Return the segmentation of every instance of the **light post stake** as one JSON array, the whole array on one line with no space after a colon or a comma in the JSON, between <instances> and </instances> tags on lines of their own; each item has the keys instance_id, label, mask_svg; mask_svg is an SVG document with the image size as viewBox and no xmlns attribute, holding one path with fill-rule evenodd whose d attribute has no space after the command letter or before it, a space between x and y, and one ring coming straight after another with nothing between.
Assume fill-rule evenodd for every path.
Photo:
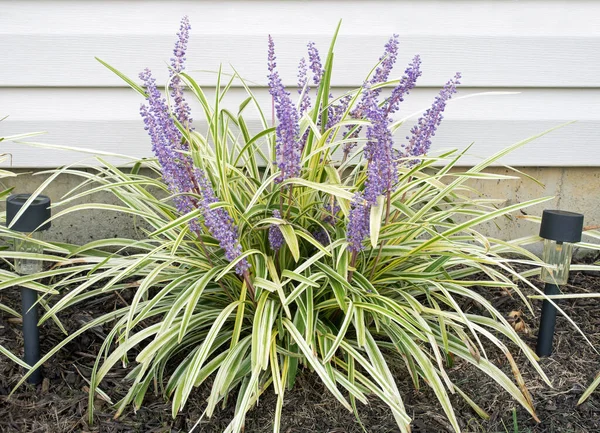
<instances>
[{"instance_id":1,"label":"light post stake","mask_svg":"<svg viewBox=\"0 0 600 433\"><path fill-rule=\"evenodd\" d=\"M545 284L544 292L546 296L559 295L559 285L567 283L573 248L573 244L581 241L584 216L581 214L557 210L544 210L540 228L540 237L544 238L543 260L548 266L542 268L541 279ZM549 356L552 352L554 332L556 320L556 307L548 300L544 300L543 303L536 349L537 355L541 357Z\"/></svg>"},{"instance_id":2,"label":"light post stake","mask_svg":"<svg viewBox=\"0 0 600 433\"><path fill-rule=\"evenodd\" d=\"M50 200L47 196L37 195L21 215L15 221L15 218L32 194L16 194L8 197L6 207L6 223L13 230L24 234L24 238L14 238L14 251L39 254L43 254L43 247L38 243L32 241L32 239L40 240L43 236L43 232L50 228L49 220L51 216ZM33 366L40 360L40 351L37 306L37 291L21 286L22 316L22 324L24 344L24 360L28 365ZM15 271L22 275L34 274L43 270L43 261L32 258L16 258L15 263ZM32 384L39 384L42 380L42 370L38 368L28 377L27 381Z\"/></svg>"}]
</instances>

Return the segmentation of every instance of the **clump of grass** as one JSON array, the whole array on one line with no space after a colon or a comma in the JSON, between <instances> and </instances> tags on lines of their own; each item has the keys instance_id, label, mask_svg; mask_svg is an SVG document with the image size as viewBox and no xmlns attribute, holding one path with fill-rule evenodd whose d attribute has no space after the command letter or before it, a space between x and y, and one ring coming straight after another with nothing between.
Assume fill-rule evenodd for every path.
<instances>
[{"instance_id":1,"label":"clump of grass","mask_svg":"<svg viewBox=\"0 0 600 433\"><path fill-rule=\"evenodd\" d=\"M536 419L531 397L505 340L513 342L548 384L537 358L501 314L471 286L512 289L531 308L516 282L528 282L511 267L514 263L540 264L523 246L537 237L506 242L482 235L477 226L548 199L542 198L503 207L497 201L473 197L465 183L470 179L508 179L483 171L503 156L543 134L516 143L467 170L454 172L464 152L454 150L435 156L426 153L440 116L458 81L450 81L433 104L409 130L413 136L404 149L394 142L394 132L411 119L392 119L397 94L415 72L416 59L401 79L387 78L394 52L393 37L362 87L336 97L332 82L336 32L321 68L312 45L308 55L318 83L309 106L304 102L310 87L305 79L297 104L282 86L273 63L269 78L277 116L276 127L267 122L272 107L261 107L249 85L235 69L229 76L219 70L212 100L179 62L188 24L184 19L166 92L171 98L165 103L149 72L142 74L145 88L102 61L149 102L143 112L157 158L130 158L115 166L104 153L86 170L67 166L55 171L36 194L63 172L81 177L82 183L56 204L56 218L84 209L130 214L142 221L143 239L105 239L80 246L45 242L45 255L37 257L54 263L50 270L17 279L20 284L44 292L62 292L40 320L57 320L63 310L109 292L135 289L131 305L102 315L69 336L41 360L40 364L82 333L102 324L112 324L90 378L89 420L93 421L94 395L101 391L102 380L117 362L130 366L128 393L116 405L117 416L130 404L139 409L149 388L171 399L173 417L182 410L194 389L212 378L212 389L204 414L210 417L219 403L235 404L235 416L226 432L240 432L246 415L265 391L278 394L273 430L278 431L286 391L293 387L300 368L316 373L328 391L351 412L371 394L388 404L401 431L408 432L411 420L387 363L402 362L415 387L431 386L454 430L460 428L448 394L460 394L481 416L486 413L449 378L447 360L461 358L490 376ZM200 103L207 130L192 129L182 87ZM501 349L512 369L512 379L486 356L484 339ZM99 191L112 193L120 204L90 203L70 206L72 202ZM223 106L223 100L234 85L245 89L246 95L234 111ZM251 131L245 118L250 109L259 114L260 130ZM467 313L460 308L465 299L477 304L482 314ZM1 285L15 285L15 274L0 273ZM2 227L6 239L17 235ZM488 279L472 279L476 273Z\"/></svg>"}]
</instances>

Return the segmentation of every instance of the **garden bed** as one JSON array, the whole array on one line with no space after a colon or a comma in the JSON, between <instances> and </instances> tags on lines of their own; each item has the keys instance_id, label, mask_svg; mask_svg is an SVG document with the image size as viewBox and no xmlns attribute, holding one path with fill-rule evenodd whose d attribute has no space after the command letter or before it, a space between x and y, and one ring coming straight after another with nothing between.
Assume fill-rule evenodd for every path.
<instances>
[{"instance_id":1,"label":"garden bed","mask_svg":"<svg viewBox=\"0 0 600 433\"><path fill-rule=\"evenodd\" d=\"M96 420L93 426L87 424L87 383L103 334L109 330L100 328L79 337L45 365L45 380L39 387L23 386L9 398L9 392L22 375L19 367L4 357L0 357L0 432L168 432L189 431L202 413L210 389L205 385L196 391L182 414L172 420L170 404L151 394L137 414L130 408L119 420L114 420L111 406L100 398L96 398ZM577 401L600 368L600 357L562 316L557 322L554 355L540 362L555 386L551 389L546 386L520 354L516 359L533 396L536 410L541 423L537 423L488 377L463 362L457 362L449 371L450 377L491 416L487 421L480 419L459 396L452 400L464 432L600 432L600 393L593 394L583 405L577 406ZM299 376L296 387L285 395L281 432L361 432L361 427L353 415L345 410L327 391L316 376L306 371ZM424 385L420 392L415 392L404 368L398 364L395 374L416 432L452 431L434 394ZM578 299L560 304L596 347L600 347L600 302L596 299ZM91 301L83 308L74 309L71 315L61 314L64 326L72 332L91 319L129 302L131 294L123 292L121 296L111 295ZM388 432L398 430L390 411L380 400L371 397L369 406L359 405L361 420L368 432ZM269 390L261 397L258 407L248 413L245 432L271 432L276 396ZM0 312L0 343L17 354L22 353L22 336L19 322ZM581 272L573 272L566 289L568 293L600 292L600 276ZM220 410L210 419L203 419L196 432L222 432L232 419L234 402L230 401L228 407ZM108 374L101 386L115 401L127 391L127 386L123 379L128 370L118 366ZM505 315L524 309L520 302L502 291L485 289L481 291ZM57 327L49 321L41 329L43 354L55 346L63 336ZM534 347L541 302L535 301L536 318L523 314L524 321L531 332L522 336L530 346ZM0 302L19 310L19 297L17 289L2 290ZM507 371L511 370L499 352L490 347L488 355Z\"/></svg>"}]
</instances>

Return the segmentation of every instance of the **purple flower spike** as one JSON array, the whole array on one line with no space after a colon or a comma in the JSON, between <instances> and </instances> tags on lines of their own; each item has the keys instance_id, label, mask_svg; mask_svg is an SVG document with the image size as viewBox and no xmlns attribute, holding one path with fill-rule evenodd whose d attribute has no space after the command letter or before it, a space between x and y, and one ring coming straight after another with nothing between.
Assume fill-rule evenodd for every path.
<instances>
[{"instance_id":1,"label":"purple flower spike","mask_svg":"<svg viewBox=\"0 0 600 433\"><path fill-rule=\"evenodd\" d=\"M323 70L319 53L318 49L316 47L314 42L309 42L307 46L308 49L310 68L313 73L313 81L316 87L320 84L321 79L323 75Z\"/></svg>"},{"instance_id":2,"label":"purple flower spike","mask_svg":"<svg viewBox=\"0 0 600 433\"><path fill-rule=\"evenodd\" d=\"M284 242L284 238L280 228L277 224L272 224L269 228L268 237L271 248L276 252L283 246ZM281 219L281 215L279 210L273 210L273 217Z\"/></svg>"},{"instance_id":3,"label":"purple flower spike","mask_svg":"<svg viewBox=\"0 0 600 433\"><path fill-rule=\"evenodd\" d=\"M437 128L443 119L443 114L447 101L451 99L452 95L457 92L456 87L460 83L461 73L456 73L455 77L446 83L446 84L434 101L432 105L418 121L416 125L411 129L412 137L406 137L409 141L405 150L407 156L420 156L425 154L429 151L431 144L431 139L435 134Z\"/></svg>"},{"instance_id":4,"label":"purple flower spike","mask_svg":"<svg viewBox=\"0 0 600 433\"><path fill-rule=\"evenodd\" d=\"M193 165L190 157L177 150L182 137L180 132L177 128L173 119L170 114L165 100L158 89L150 70L146 69L139 75L143 82L146 89L148 105L142 105L140 111L147 131L151 138L153 152L161 165L163 178L171 193L175 195L174 199L175 205L179 212L184 214L189 212L195 208L193 200L188 194L194 191L193 177L188 173ZM198 227L194 219L191 223L192 229L197 231Z\"/></svg>"},{"instance_id":5,"label":"purple flower spike","mask_svg":"<svg viewBox=\"0 0 600 433\"><path fill-rule=\"evenodd\" d=\"M387 43L383 55L379 58L380 63L369 83L370 87L376 84L382 83L387 81L395 63L397 58L399 41L398 39L398 35L393 35ZM381 89L374 90L377 96L380 93Z\"/></svg>"},{"instance_id":6,"label":"purple flower spike","mask_svg":"<svg viewBox=\"0 0 600 433\"><path fill-rule=\"evenodd\" d=\"M366 117L371 121L371 125L368 126L366 135L368 140L364 150L364 154L368 161L368 165L367 178L364 197L369 203L373 205L377 203L377 198L386 192L391 190L397 181L398 175L396 162L393 158L393 140L391 132L389 129L389 121L383 110L374 100L372 104L366 111Z\"/></svg>"},{"instance_id":7,"label":"purple flower spike","mask_svg":"<svg viewBox=\"0 0 600 433\"><path fill-rule=\"evenodd\" d=\"M298 92L302 97L299 108L299 115L301 116L309 110L311 106L311 102L309 94L310 88L308 85L307 68L306 62L304 58L302 58L299 63L298 84Z\"/></svg>"},{"instance_id":8,"label":"purple flower spike","mask_svg":"<svg viewBox=\"0 0 600 433\"><path fill-rule=\"evenodd\" d=\"M179 33L177 34L178 38L173 51L174 57L171 58L171 65L172 69L170 70L171 86L172 90L171 93L174 103L174 114L178 121L184 126L188 128L192 121L190 117L191 111L189 106L184 98L184 87L181 79L178 74L182 72L185 68L185 55L187 48L187 44L189 40L189 31L191 28L188 17L184 16L181 21L181 25Z\"/></svg>"},{"instance_id":9,"label":"purple flower spike","mask_svg":"<svg viewBox=\"0 0 600 433\"><path fill-rule=\"evenodd\" d=\"M175 117L185 125L189 124L189 108L183 98L183 88L177 74L184 69L185 53L190 28L188 18L183 17L178 41L175 47L171 73L175 106L173 115L157 87L156 82L149 69L145 69L139 76L145 86L147 103L141 106L140 111L147 131L151 138L153 152L156 156L160 165L163 178L174 198L175 206L179 213L186 214L199 207L203 215L205 224L212 236L217 239L228 261L233 261L241 255L242 249L238 237L237 228L227 210L220 208L211 209L210 205L218 201L211 184L203 171L195 168L191 156L182 152L182 135L176 125ZM241 275L249 269L249 264L244 258L236 266L236 272ZM201 234L200 222L195 218L189 222L190 229L197 234ZM197 199L191 194L199 195L202 199Z\"/></svg>"},{"instance_id":10,"label":"purple flower spike","mask_svg":"<svg viewBox=\"0 0 600 433\"><path fill-rule=\"evenodd\" d=\"M181 72L184 68L186 49L187 51L187 44L189 40L189 31L191 27L188 16L184 16L181 21L180 30L177 34L178 38L173 51L174 56L171 60L171 64L175 72Z\"/></svg>"},{"instance_id":11,"label":"purple flower spike","mask_svg":"<svg viewBox=\"0 0 600 433\"><path fill-rule=\"evenodd\" d=\"M330 244L330 239L328 234L326 230L325 230L321 228L312 233L314 238L320 243L324 246L326 246Z\"/></svg>"},{"instance_id":12,"label":"purple flower spike","mask_svg":"<svg viewBox=\"0 0 600 433\"><path fill-rule=\"evenodd\" d=\"M204 217L205 224L211 234L219 243L220 247L224 250L226 259L231 262L238 258L242 254L242 249L239 241L237 229L233 220L225 208L211 208L210 205L218 201L211 184L202 170L196 168L195 175L199 185L202 198L199 204L201 210ZM249 269L249 264L245 258L236 264L236 273L241 275Z\"/></svg>"},{"instance_id":13,"label":"purple flower spike","mask_svg":"<svg viewBox=\"0 0 600 433\"><path fill-rule=\"evenodd\" d=\"M163 177L169 189L175 196L174 200L177 210L182 214L188 213L199 206L204 217L205 223L212 236L216 238L224 250L227 260L231 261L236 259L241 253L241 248L237 235L237 229L227 211L221 208L211 209L209 205L218 201L211 184L202 171L194 168L190 157L178 151L177 147L181 140L181 135L174 121L169 112L165 101L158 90L150 71L147 69L139 75L146 87L148 106L142 104L141 113L145 124L151 138L153 150L160 164ZM246 260L242 260L236 267L236 271L241 274L250 267ZM199 222L195 219L190 222L190 228L197 234L201 233ZM199 203L189 194L193 192L200 194L202 198Z\"/></svg>"},{"instance_id":14,"label":"purple flower spike","mask_svg":"<svg viewBox=\"0 0 600 433\"><path fill-rule=\"evenodd\" d=\"M299 135L299 121L298 112L291 99L290 94L283 85L276 68L274 45L273 39L269 35L268 67L270 74L268 75L270 93L273 97L278 124L276 128L276 163L281 172L276 181L281 182L286 179L299 176L302 150L303 147Z\"/></svg>"},{"instance_id":15,"label":"purple flower spike","mask_svg":"<svg viewBox=\"0 0 600 433\"><path fill-rule=\"evenodd\" d=\"M341 209L336 200L328 197L327 200L328 200L324 207L326 213L323 219L323 221L332 225L335 225L336 215Z\"/></svg>"},{"instance_id":16,"label":"purple flower spike","mask_svg":"<svg viewBox=\"0 0 600 433\"><path fill-rule=\"evenodd\" d=\"M347 109L349 104L352 99L352 95L345 95L339 99L338 103L333 106L333 115L328 118L328 128L332 127L341 121Z\"/></svg>"},{"instance_id":17,"label":"purple flower spike","mask_svg":"<svg viewBox=\"0 0 600 433\"><path fill-rule=\"evenodd\" d=\"M353 131L351 131L352 127L351 125L346 127L348 131L345 137L343 138L346 140L352 140L357 139L362 128L360 127ZM348 157L351 151L355 148L358 143L355 141L349 141L344 144L343 148L343 152L346 158Z\"/></svg>"},{"instance_id":18,"label":"purple flower spike","mask_svg":"<svg viewBox=\"0 0 600 433\"><path fill-rule=\"evenodd\" d=\"M349 243L348 250L353 253L357 253L364 250L363 240L370 234L370 206L362 197L361 193L357 193L352 202L346 236Z\"/></svg>"},{"instance_id":19,"label":"purple flower spike","mask_svg":"<svg viewBox=\"0 0 600 433\"><path fill-rule=\"evenodd\" d=\"M407 67L405 74L384 105L380 107L377 100L377 93L366 85L362 99L362 115L372 122L367 128L366 136L368 140L363 153L368 161L367 181L364 194L364 198L372 205L376 204L378 196L393 190L398 179L398 157L397 152L393 148L393 138L389 126L391 121L389 114L397 110L406 95L414 88L417 78L421 75L420 68L420 56L415 56L412 63Z\"/></svg>"},{"instance_id":20,"label":"purple flower spike","mask_svg":"<svg viewBox=\"0 0 600 433\"><path fill-rule=\"evenodd\" d=\"M384 52L379 59L380 63L370 80L363 84L364 90L360 100L350 114L352 118L358 119L364 116L368 107L372 106L373 102L377 103L377 99L382 89L372 89L373 86L387 81L395 63L397 58L399 41L398 40L398 35L393 35L384 47ZM345 144L342 150L347 158L352 150L358 143L353 141ZM354 132L347 134L346 139L350 139L357 138L362 128L357 128ZM348 131L352 130L352 126L347 126Z\"/></svg>"},{"instance_id":21,"label":"purple flower spike","mask_svg":"<svg viewBox=\"0 0 600 433\"><path fill-rule=\"evenodd\" d=\"M401 78L400 82L394 89L390 97L386 100L385 104L387 113L391 114L397 111L400 103L404 101L404 97L415 87L417 79L421 76L422 73L420 69L421 61L420 56L416 55L405 71L405 75Z\"/></svg>"}]
</instances>

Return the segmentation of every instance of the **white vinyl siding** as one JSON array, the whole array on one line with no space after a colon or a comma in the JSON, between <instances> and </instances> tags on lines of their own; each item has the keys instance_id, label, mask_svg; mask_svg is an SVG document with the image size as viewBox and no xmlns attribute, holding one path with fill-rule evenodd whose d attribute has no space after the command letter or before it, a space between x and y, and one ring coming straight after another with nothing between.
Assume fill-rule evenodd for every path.
<instances>
[{"instance_id":1,"label":"white vinyl siding","mask_svg":"<svg viewBox=\"0 0 600 433\"><path fill-rule=\"evenodd\" d=\"M518 166L600 166L600 2L587 1L363 1L268 1L38 1L0 2L0 117L11 116L0 124L0 135L44 130L49 133L36 141L142 156L150 155L150 145L137 110L143 99L94 59L96 55L134 79L145 66L151 67L163 84L181 16L189 14L192 28L188 54L188 71L215 71L221 62L227 72L230 63L252 83L265 111L271 105L266 85L266 43L269 32L275 39L280 72L287 85L294 86L297 61L305 52L306 41L314 40L324 56L338 20L343 19L336 50L333 83L339 92L361 84L391 34L400 34L400 53L394 75L399 76L414 54L421 53L423 74L418 87L402 106L401 117L429 106L439 88L458 70L463 74L460 96L485 92L520 92L516 94L467 98L451 103L434 142L434 149L461 148L475 142L464 162L468 165L516 141L573 119L578 122L536 141L503 159L502 163ZM14 167L50 167L76 162L83 156L7 143L0 143L0 153L11 152ZM214 84L214 72L192 72L201 85ZM242 89L234 89L227 102L234 110L244 97ZM400 143L414 120L409 120L396 136ZM205 127L200 121L195 125L200 132ZM249 112L249 124L257 122Z\"/></svg>"}]
</instances>

